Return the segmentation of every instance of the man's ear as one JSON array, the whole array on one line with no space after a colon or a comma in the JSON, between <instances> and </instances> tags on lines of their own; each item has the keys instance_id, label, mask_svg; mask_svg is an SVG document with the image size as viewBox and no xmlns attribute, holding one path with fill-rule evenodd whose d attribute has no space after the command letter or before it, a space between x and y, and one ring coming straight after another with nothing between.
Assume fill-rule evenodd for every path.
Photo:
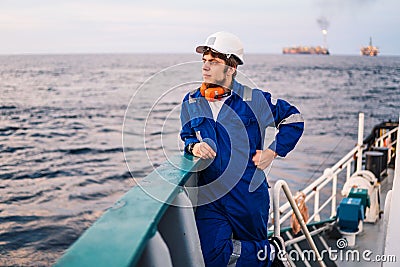
<instances>
[{"instance_id":1,"label":"man's ear","mask_svg":"<svg viewBox=\"0 0 400 267\"><path fill-rule=\"evenodd\" d=\"M235 73L236 69L235 67L231 67L229 66L227 70L227 74L230 76L231 76Z\"/></svg>"}]
</instances>

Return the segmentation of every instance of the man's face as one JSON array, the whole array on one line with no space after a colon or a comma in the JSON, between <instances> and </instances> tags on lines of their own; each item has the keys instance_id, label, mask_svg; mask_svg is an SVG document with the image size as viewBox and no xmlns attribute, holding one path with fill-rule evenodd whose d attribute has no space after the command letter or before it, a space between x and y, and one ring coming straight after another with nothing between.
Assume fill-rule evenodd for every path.
<instances>
[{"instance_id":1,"label":"man's face","mask_svg":"<svg viewBox=\"0 0 400 267\"><path fill-rule=\"evenodd\" d=\"M206 83L216 84L222 86L228 86L226 85L227 79L227 72L229 67L224 64L226 63L222 59L214 57L210 54L204 54L202 59L203 61L202 73L203 77L203 81Z\"/></svg>"}]
</instances>

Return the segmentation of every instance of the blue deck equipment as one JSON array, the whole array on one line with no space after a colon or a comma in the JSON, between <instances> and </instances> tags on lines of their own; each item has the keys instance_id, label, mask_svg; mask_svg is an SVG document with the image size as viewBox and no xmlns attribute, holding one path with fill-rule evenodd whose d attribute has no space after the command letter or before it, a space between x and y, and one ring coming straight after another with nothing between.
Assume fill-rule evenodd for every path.
<instances>
[{"instance_id":1,"label":"blue deck equipment","mask_svg":"<svg viewBox=\"0 0 400 267\"><path fill-rule=\"evenodd\" d=\"M349 232L357 232L358 230L359 221L364 219L364 209L360 198L348 198L343 198L338 208L338 225L342 231Z\"/></svg>"},{"instance_id":2,"label":"blue deck equipment","mask_svg":"<svg viewBox=\"0 0 400 267\"><path fill-rule=\"evenodd\" d=\"M363 206L364 216L365 216L367 206L369 209L370 205L370 198L368 194L368 190L363 188L352 188L350 191L348 196L346 197L353 198L360 198L361 200L361 205Z\"/></svg>"}]
</instances>

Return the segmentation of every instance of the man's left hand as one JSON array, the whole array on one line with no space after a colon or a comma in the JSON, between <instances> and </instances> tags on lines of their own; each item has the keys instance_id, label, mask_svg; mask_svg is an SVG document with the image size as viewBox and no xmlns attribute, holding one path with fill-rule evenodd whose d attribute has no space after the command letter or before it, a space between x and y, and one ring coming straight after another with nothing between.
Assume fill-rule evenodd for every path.
<instances>
[{"instance_id":1,"label":"man's left hand","mask_svg":"<svg viewBox=\"0 0 400 267\"><path fill-rule=\"evenodd\" d=\"M272 162L275 157L276 159L277 153L270 149L265 149L267 150L256 150L256 152L252 159L257 168L261 169L262 170L266 169Z\"/></svg>"}]
</instances>

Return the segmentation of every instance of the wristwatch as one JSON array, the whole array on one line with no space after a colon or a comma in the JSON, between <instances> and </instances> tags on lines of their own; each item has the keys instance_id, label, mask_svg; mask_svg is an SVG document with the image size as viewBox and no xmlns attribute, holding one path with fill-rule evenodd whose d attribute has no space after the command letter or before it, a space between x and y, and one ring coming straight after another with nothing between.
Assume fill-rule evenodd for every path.
<instances>
[{"instance_id":1,"label":"wristwatch","mask_svg":"<svg viewBox=\"0 0 400 267\"><path fill-rule=\"evenodd\" d=\"M193 149L195 144L197 144L197 142L192 142L194 143L189 143L185 148L186 152L191 155L193 155Z\"/></svg>"}]
</instances>

